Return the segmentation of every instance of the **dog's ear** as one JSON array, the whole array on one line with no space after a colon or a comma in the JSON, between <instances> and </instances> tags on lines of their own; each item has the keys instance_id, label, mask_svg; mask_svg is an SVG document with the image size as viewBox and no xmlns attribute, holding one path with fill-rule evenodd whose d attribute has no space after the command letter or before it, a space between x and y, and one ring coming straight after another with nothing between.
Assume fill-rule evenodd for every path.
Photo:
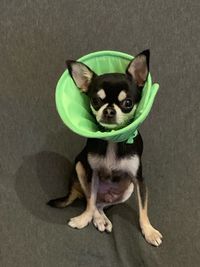
<instances>
[{"instance_id":1,"label":"dog's ear","mask_svg":"<svg viewBox=\"0 0 200 267\"><path fill-rule=\"evenodd\" d=\"M77 61L71 60L67 60L66 63L70 74L76 85L81 91L86 92L88 91L88 88L91 82L92 78L96 75L89 67L82 63Z\"/></svg>"},{"instance_id":2,"label":"dog's ear","mask_svg":"<svg viewBox=\"0 0 200 267\"><path fill-rule=\"evenodd\" d=\"M136 56L129 64L126 70L126 74L134 80L138 86L144 86L145 83L147 79L149 71L149 64L150 52L149 50L145 50Z\"/></svg>"}]
</instances>

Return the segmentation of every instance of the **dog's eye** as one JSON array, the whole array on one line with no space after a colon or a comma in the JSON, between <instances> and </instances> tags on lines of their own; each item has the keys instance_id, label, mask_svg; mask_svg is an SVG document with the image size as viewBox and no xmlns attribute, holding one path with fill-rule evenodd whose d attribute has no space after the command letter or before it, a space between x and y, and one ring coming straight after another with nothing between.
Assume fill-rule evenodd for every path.
<instances>
[{"instance_id":1,"label":"dog's eye","mask_svg":"<svg viewBox=\"0 0 200 267\"><path fill-rule=\"evenodd\" d=\"M122 106L125 108L131 108L133 104L132 100L130 99L126 99L122 102Z\"/></svg>"},{"instance_id":2,"label":"dog's eye","mask_svg":"<svg viewBox=\"0 0 200 267\"><path fill-rule=\"evenodd\" d=\"M92 98L92 102L91 100L93 106L96 107L100 105L101 105L102 101L99 97Z\"/></svg>"}]
</instances>

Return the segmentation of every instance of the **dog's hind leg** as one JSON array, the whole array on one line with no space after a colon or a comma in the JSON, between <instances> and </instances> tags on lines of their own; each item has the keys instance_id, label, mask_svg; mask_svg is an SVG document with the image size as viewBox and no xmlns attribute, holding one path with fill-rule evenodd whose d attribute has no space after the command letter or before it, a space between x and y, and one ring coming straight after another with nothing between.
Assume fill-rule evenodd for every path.
<instances>
[{"instance_id":1,"label":"dog's hind leg","mask_svg":"<svg viewBox=\"0 0 200 267\"><path fill-rule=\"evenodd\" d=\"M68 206L74 202L78 197L79 199L84 197L84 194L81 187L80 183L77 181L75 181L72 185L72 186L68 195L64 197L54 199L50 200L47 204L52 207L59 208L64 208Z\"/></svg>"}]
</instances>

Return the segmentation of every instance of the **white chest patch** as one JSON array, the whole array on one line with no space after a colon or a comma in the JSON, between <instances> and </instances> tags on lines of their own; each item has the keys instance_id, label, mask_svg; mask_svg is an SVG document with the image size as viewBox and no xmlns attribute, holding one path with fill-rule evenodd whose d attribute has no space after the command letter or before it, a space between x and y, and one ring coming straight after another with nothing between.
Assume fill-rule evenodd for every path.
<instances>
[{"instance_id":1,"label":"white chest patch","mask_svg":"<svg viewBox=\"0 0 200 267\"><path fill-rule=\"evenodd\" d=\"M98 155L88 154L88 161L90 165L93 170L106 169L111 171L114 170L118 170L128 172L133 176L135 177L136 176L139 165L139 157L136 155L129 157L121 159L117 158L116 155L116 144L111 142L109 142L107 149L106 155L104 157Z\"/></svg>"}]
</instances>

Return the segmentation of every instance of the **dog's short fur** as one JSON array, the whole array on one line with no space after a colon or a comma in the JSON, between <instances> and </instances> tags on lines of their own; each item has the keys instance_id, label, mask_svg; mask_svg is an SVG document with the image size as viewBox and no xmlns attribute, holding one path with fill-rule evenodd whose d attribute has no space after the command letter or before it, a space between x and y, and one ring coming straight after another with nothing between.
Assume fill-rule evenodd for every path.
<instances>
[{"instance_id":1,"label":"dog's short fur","mask_svg":"<svg viewBox=\"0 0 200 267\"><path fill-rule=\"evenodd\" d=\"M99 231L104 231L111 232L112 228L112 224L104 212L104 208L113 205L126 201L131 196L135 185L137 193L139 208L139 219L142 232L147 242L158 247L162 241L162 236L150 223L147 213L147 190L142 173L142 167L141 158L143 150L143 143L140 133L135 137L133 145L125 142L114 143L98 139L88 139L86 145L80 154L76 157L75 164L75 174L70 191L68 196L63 198L51 200L48 204L55 207L65 207L71 203L77 198L85 197L87 201L87 206L85 211L80 215L71 219L68 224L74 228L82 228L92 221ZM78 88L83 92L87 94L90 100L91 111L100 125L106 130L122 128L130 122L133 118L137 105L141 98L142 90L148 76L149 70L149 49L141 53L134 58L127 67L125 74L115 73L99 75L95 74L90 68L83 63L71 60L67 62L68 69L71 76Z\"/></svg>"}]
</instances>

